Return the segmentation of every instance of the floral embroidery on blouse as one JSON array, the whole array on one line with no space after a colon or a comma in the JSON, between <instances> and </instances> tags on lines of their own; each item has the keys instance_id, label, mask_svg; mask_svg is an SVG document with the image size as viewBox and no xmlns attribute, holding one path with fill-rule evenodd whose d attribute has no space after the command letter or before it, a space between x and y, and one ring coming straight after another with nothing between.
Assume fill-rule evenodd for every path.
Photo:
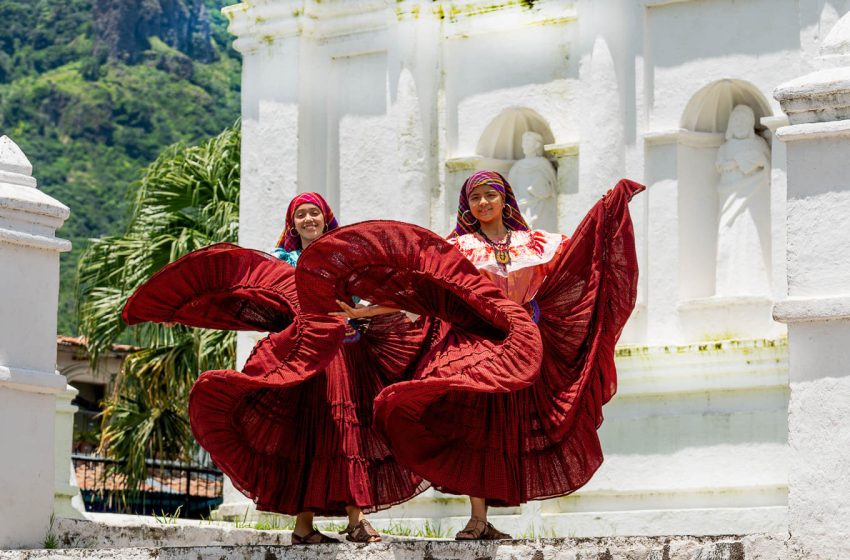
<instances>
[{"instance_id":1,"label":"floral embroidery on blouse","mask_svg":"<svg viewBox=\"0 0 850 560\"><path fill-rule=\"evenodd\" d=\"M507 266L498 264L495 259L494 249L477 234L468 234L447 240L452 244L456 246L460 252L478 268L485 268L501 275L524 268L544 264L551 260L565 237L561 235L538 230L531 231L511 231L511 240L509 250L511 261Z\"/></svg>"}]
</instances>

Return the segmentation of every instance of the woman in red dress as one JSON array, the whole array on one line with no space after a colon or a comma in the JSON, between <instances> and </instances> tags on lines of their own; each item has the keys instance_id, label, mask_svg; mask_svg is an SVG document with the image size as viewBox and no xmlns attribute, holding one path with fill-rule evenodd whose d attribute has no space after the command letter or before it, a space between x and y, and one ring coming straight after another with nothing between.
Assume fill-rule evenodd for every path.
<instances>
[{"instance_id":1,"label":"woman in red dress","mask_svg":"<svg viewBox=\"0 0 850 560\"><path fill-rule=\"evenodd\" d=\"M398 464L372 426L372 407L375 396L398 377L419 354L424 335L421 325L415 325L395 309L376 306L356 309L348 306L348 314L362 318L381 315L364 324L345 325L339 317L302 314L294 276L300 254L323 234L337 228L337 222L325 200L315 192L297 195L288 206L285 228L273 256L223 243L196 251L165 267L135 293L125 306L124 319L131 324L142 321L177 322L191 326L272 332L257 344L241 372L228 370L203 372L193 387L188 408L195 438L240 491L257 502L257 509L296 515L292 544L338 542L313 528L313 515L348 515L347 540L371 543L382 539L362 514L403 502L428 487L426 482Z\"/></svg>"},{"instance_id":2,"label":"woman in red dress","mask_svg":"<svg viewBox=\"0 0 850 560\"><path fill-rule=\"evenodd\" d=\"M627 201L644 187L624 179L593 207L571 238L529 229L521 215L510 187L500 174L486 171L471 175L462 188L456 230L448 242L414 225L378 221L343 228L316 241L299 264L299 288L314 294L309 301L318 303L336 296L358 294L374 302L440 318L426 342L426 351L411 378L384 388L375 401L375 423L398 461L446 493L471 495L471 519L457 539L495 539L508 537L487 522L487 505L514 506L526 501L566 495L586 484L603 460L597 429L602 421L602 406L617 390L613 348L636 300L637 264Z\"/></svg>"}]
</instances>

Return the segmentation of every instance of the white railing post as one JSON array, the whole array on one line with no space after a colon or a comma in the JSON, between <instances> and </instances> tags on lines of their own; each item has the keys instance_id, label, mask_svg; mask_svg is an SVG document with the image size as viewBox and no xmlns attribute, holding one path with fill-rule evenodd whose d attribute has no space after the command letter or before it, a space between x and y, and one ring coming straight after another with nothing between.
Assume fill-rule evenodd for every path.
<instances>
[{"instance_id":1,"label":"white railing post","mask_svg":"<svg viewBox=\"0 0 850 560\"><path fill-rule=\"evenodd\" d=\"M30 162L13 140L3 135L0 142L0 285L0 424L0 548L39 546L47 531L54 501L54 441L56 406L56 395L66 390L66 380L56 373L56 335L59 280L59 253L70 250L70 242L55 237L55 230L62 225L70 213L67 207L37 189Z\"/></svg>"}]
</instances>

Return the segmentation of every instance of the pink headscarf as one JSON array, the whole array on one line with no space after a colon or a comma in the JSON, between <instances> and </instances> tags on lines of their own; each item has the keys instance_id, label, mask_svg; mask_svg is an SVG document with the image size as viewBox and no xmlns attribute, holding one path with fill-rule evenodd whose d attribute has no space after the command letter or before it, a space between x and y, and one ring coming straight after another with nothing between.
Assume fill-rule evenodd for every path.
<instances>
[{"instance_id":1,"label":"pink headscarf","mask_svg":"<svg viewBox=\"0 0 850 560\"><path fill-rule=\"evenodd\" d=\"M505 208L509 208L507 217L503 214L503 222L506 228L513 231L526 231L530 229L527 223L522 216L518 206L516 198L510 185L502 175L493 171L478 171L470 176L464 183L461 189L457 214L456 227L447 237L451 238L478 231L480 224L471 214L468 198L474 188L483 185L490 186L502 194L505 201Z\"/></svg>"},{"instance_id":2,"label":"pink headscarf","mask_svg":"<svg viewBox=\"0 0 850 560\"><path fill-rule=\"evenodd\" d=\"M301 238L294 230L294 214L297 208L302 205L308 203L316 205L321 211L324 217L325 227L325 232L334 230L338 227L338 223L330 207L323 197L319 194L314 192L306 192L295 196L291 201L288 206L285 219L285 227L275 247L290 251L298 250L302 249Z\"/></svg>"}]
</instances>

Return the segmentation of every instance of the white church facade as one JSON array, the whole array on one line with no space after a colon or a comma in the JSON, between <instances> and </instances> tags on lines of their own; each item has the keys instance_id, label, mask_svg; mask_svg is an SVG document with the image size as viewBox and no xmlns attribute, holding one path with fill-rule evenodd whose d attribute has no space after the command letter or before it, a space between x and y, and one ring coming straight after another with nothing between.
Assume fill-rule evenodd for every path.
<instances>
[{"instance_id":1,"label":"white church facade","mask_svg":"<svg viewBox=\"0 0 850 560\"><path fill-rule=\"evenodd\" d=\"M475 169L496 169L510 178L535 226L569 234L592 204L622 176L648 185L631 203L641 270L637 306L617 349L619 388L600 431L606 461L590 483L571 496L492 511L494 524L516 536L747 535L762 551L746 558L829 559L850 557L850 263L850 179L850 0L254 0L224 8L243 59L243 135L240 245L269 250L281 231L286 203L296 192L315 190L327 196L343 224L375 218L406 220L446 234L452 225L460 183ZM50 514L72 517L69 463L72 392L54 367L59 254L71 246L55 235L70 209L39 191L29 161L11 139L2 137L0 149L0 263L23 272L1 278L6 311L0 318L0 474L0 547L37 545L49 529ZM406 503L370 516L378 529L395 523L439 526L444 534L461 527L469 514L464 498L427 492ZM220 513L240 518L253 514L253 504L230 486ZM241 334L237 350L244 361L256 335Z\"/></svg>"},{"instance_id":2,"label":"white church facade","mask_svg":"<svg viewBox=\"0 0 850 560\"><path fill-rule=\"evenodd\" d=\"M343 223L379 218L409 221L445 234L453 224L460 184L475 169L495 169L509 177L535 227L569 234L593 203L622 176L648 186L632 203L641 271L637 308L621 339L618 355L620 387L600 431L607 460L591 483L572 496L503 511L501 525L517 533L575 535L781 533L788 528L788 349L785 325L772 320L773 304L786 296L786 149L775 132L789 122L772 94L776 86L817 69L825 37L848 8L847 2L776 0L441 1L325 0L321 1L256 1L224 8L243 59L243 156L240 243L268 250L279 235L287 202L296 192L314 190L326 195ZM381 515L439 519L459 525L467 510L462 501L426 495ZM236 492L228 493L223 511L245 509ZM242 355L254 344L247 335L239 342Z\"/></svg>"}]
</instances>

